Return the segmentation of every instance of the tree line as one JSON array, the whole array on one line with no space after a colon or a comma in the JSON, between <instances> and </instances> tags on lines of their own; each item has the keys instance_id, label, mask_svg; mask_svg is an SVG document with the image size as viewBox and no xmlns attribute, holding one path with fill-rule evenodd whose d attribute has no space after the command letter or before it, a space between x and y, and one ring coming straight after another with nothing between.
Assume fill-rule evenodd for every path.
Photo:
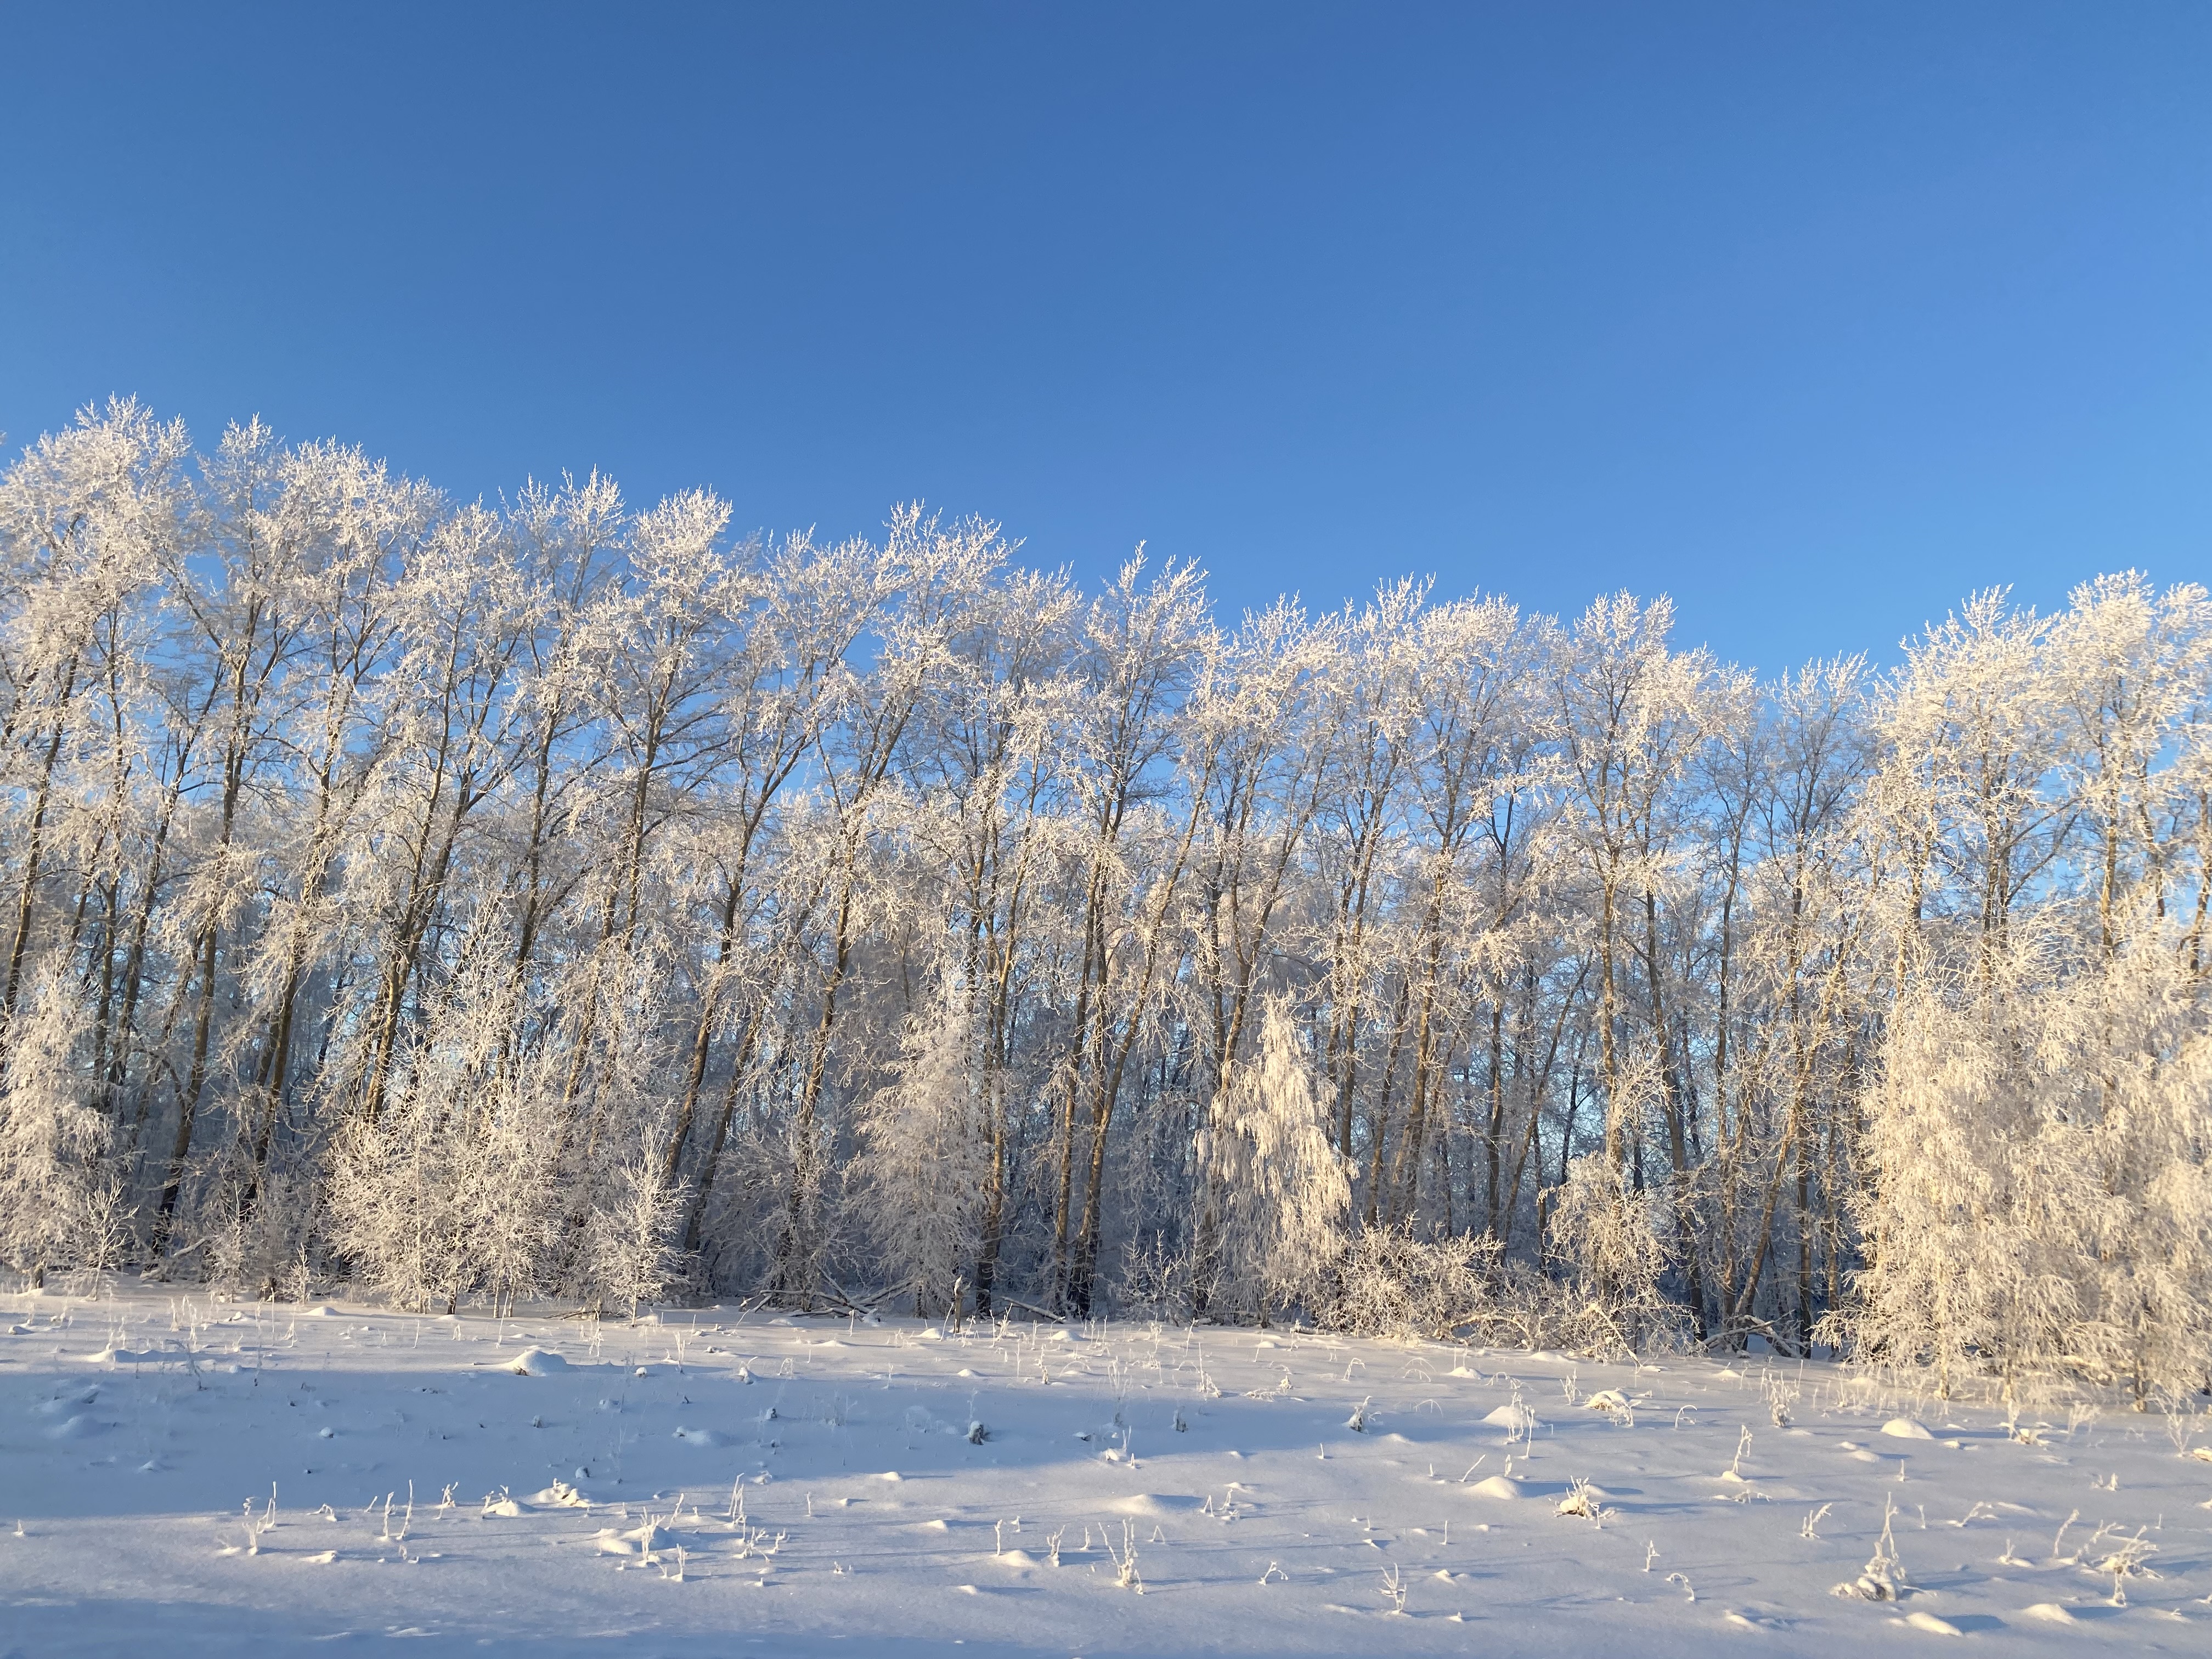
<instances>
[{"instance_id":1,"label":"tree line","mask_svg":"<svg viewBox=\"0 0 2212 1659\"><path fill-rule=\"evenodd\" d=\"M253 422L197 455L182 426L118 402L31 445L0 479L0 1257L23 1273L134 1267L270 1296L345 1279L419 1308L549 1294L622 1304L684 1291L923 1312L1406 1321L1444 1331L1498 1317L1584 1340L1832 1345L1960 1374L2124 1377L2144 1396L2202 1384L2212 1300L2212 1066L2205 951L2212 817L2212 605L2202 587L2102 575L2051 617L1980 593L1881 668L1848 655L1763 678L1674 641L1670 605L1616 593L1564 620L1405 580L1327 614L1286 599L1225 625L1193 568L1133 559L1097 592L1023 562L994 525L898 509L878 538L736 536L726 503L696 491L636 511L599 477L463 503L336 443L287 445Z\"/></svg>"}]
</instances>

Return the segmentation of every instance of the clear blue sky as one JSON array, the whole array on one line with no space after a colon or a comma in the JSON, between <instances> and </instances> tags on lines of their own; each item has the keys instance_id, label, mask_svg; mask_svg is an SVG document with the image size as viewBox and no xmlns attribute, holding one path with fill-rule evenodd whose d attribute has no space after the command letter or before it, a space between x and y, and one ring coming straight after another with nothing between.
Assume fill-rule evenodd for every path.
<instances>
[{"instance_id":1,"label":"clear blue sky","mask_svg":"<svg viewBox=\"0 0 2212 1659\"><path fill-rule=\"evenodd\" d=\"M11 452L88 399L131 392L212 442L224 421L258 413L292 438L337 434L465 495L597 465L641 500L699 483L724 492L744 525L868 530L904 497L1000 518L1034 558L1096 578L1135 544L1205 563L1227 610L1292 588L1328 606L1403 571L1566 611L1616 585L1677 597L1685 636L1764 667L1895 639L1974 586L2005 580L2041 604L2095 568L2140 565L2161 580L2212 577L2212 4L2137 0L2121 4L1224 6L61 5L0 9L0 422Z\"/></svg>"}]
</instances>

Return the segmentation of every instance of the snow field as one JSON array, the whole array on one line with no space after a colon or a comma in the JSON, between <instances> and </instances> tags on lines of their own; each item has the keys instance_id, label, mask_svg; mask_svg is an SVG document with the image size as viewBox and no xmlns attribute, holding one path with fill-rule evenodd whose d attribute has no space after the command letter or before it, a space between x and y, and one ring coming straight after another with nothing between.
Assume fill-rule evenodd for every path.
<instances>
[{"instance_id":1,"label":"snow field","mask_svg":"<svg viewBox=\"0 0 2212 1659\"><path fill-rule=\"evenodd\" d=\"M1643 1367L1279 1331L1011 1324L962 1330L709 1309L638 1325L212 1304L146 1287L100 1303L27 1297L0 1309L0 1653L118 1653L158 1629L164 1655L408 1638L411 1651L972 1655L1480 1654L1925 1651L1954 1639L2005 1653L2212 1652L2212 1463L2195 1455L2212 1423L2079 1407L2050 1422L1890 1392L1868 1375L1790 1361L1676 1359Z\"/></svg>"}]
</instances>

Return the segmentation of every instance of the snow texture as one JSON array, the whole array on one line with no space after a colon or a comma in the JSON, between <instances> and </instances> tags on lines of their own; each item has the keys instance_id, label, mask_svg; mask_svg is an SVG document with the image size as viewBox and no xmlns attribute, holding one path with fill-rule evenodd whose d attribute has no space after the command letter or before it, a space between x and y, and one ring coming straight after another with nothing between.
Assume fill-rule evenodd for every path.
<instances>
[{"instance_id":1,"label":"snow texture","mask_svg":"<svg viewBox=\"0 0 2212 1659\"><path fill-rule=\"evenodd\" d=\"M2112 1399L2050 1424L1887 1388L1870 1371L1776 1359L1631 1365L1290 1331L832 1321L705 1308L630 1324L223 1304L126 1286L111 1301L26 1296L0 1314L0 1633L24 1656L134 1652L158 1628L162 1655L313 1651L406 1638L408 1652L983 1656L1253 1654L1708 1655L1756 1632L1759 1653L1911 1653L1949 1639L2004 1654L2204 1653L2212 1643L2212 1469L2189 1455L2200 1419L2162 1420Z\"/></svg>"}]
</instances>

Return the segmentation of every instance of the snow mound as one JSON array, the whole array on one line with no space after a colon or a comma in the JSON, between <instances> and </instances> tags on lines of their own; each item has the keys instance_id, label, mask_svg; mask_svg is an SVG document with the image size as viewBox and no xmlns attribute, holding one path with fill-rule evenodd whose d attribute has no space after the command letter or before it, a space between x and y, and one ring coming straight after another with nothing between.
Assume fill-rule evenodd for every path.
<instances>
[{"instance_id":1,"label":"snow mound","mask_svg":"<svg viewBox=\"0 0 2212 1659\"><path fill-rule=\"evenodd\" d=\"M652 1556L661 1541L660 1528L653 1522L648 1522L628 1532L619 1532L614 1528L603 1528L596 1534L594 1541L599 1553L624 1556Z\"/></svg>"},{"instance_id":2,"label":"snow mound","mask_svg":"<svg viewBox=\"0 0 2212 1659\"><path fill-rule=\"evenodd\" d=\"M160 1364L179 1357L173 1352L154 1349L135 1351L111 1346L83 1357L82 1363L111 1365L129 1365L144 1364Z\"/></svg>"},{"instance_id":3,"label":"snow mound","mask_svg":"<svg viewBox=\"0 0 2212 1659\"><path fill-rule=\"evenodd\" d=\"M1905 1623L1915 1628L1932 1633L1954 1636L1964 1634L1960 1627L1935 1613L1924 1611L1914 1611L1906 1615Z\"/></svg>"},{"instance_id":4,"label":"snow mound","mask_svg":"<svg viewBox=\"0 0 2212 1659\"><path fill-rule=\"evenodd\" d=\"M1482 1419L1484 1423L1520 1431L1532 1430L1538 1425L1538 1419L1526 1405L1507 1404L1494 1408Z\"/></svg>"},{"instance_id":5,"label":"snow mound","mask_svg":"<svg viewBox=\"0 0 2212 1659\"><path fill-rule=\"evenodd\" d=\"M315 1318L337 1317L338 1310L330 1304L320 1304L301 1310L299 1316Z\"/></svg>"},{"instance_id":6,"label":"snow mound","mask_svg":"<svg viewBox=\"0 0 2212 1659\"><path fill-rule=\"evenodd\" d=\"M1628 1402L1625 1395L1618 1389L1603 1389L1592 1394L1583 1403L1587 1409L1610 1413L1625 1413L1628 1408Z\"/></svg>"},{"instance_id":7,"label":"snow mound","mask_svg":"<svg viewBox=\"0 0 2212 1659\"><path fill-rule=\"evenodd\" d=\"M1520 1499L1526 1496L1526 1489L1522 1483L1509 1476L1500 1474L1490 1476L1474 1485L1469 1489L1479 1496L1498 1499Z\"/></svg>"},{"instance_id":8,"label":"snow mound","mask_svg":"<svg viewBox=\"0 0 2212 1659\"><path fill-rule=\"evenodd\" d=\"M89 1437L105 1431L110 1425L83 1414L74 1414L45 1431L46 1437L52 1440L74 1440Z\"/></svg>"},{"instance_id":9,"label":"snow mound","mask_svg":"<svg viewBox=\"0 0 2212 1659\"><path fill-rule=\"evenodd\" d=\"M1115 1499L1106 1506L1117 1514L1158 1516L1186 1512L1200 1508L1203 1500L1197 1497L1180 1494L1139 1493Z\"/></svg>"},{"instance_id":10,"label":"snow mound","mask_svg":"<svg viewBox=\"0 0 2212 1659\"><path fill-rule=\"evenodd\" d=\"M2026 1616L2059 1624L2073 1624L2078 1621L2073 1611L2062 1604L2047 1601L2031 1605L2023 1610Z\"/></svg>"},{"instance_id":11,"label":"snow mound","mask_svg":"<svg viewBox=\"0 0 2212 1659\"><path fill-rule=\"evenodd\" d=\"M1018 1568L1030 1568L1038 1565L1036 1559L1020 1547L1000 1552L994 1559L1001 1565Z\"/></svg>"},{"instance_id":12,"label":"snow mound","mask_svg":"<svg viewBox=\"0 0 2212 1659\"><path fill-rule=\"evenodd\" d=\"M519 1376L544 1376L571 1369L564 1357L554 1352L533 1346L525 1350L502 1368Z\"/></svg>"},{"instance_id":13,"label":"snow mound","mask_svg":"<svg viewBox=\"0 0 2212 1659\"><path fill-rule=\"evenodd\" d=\"M1890 1419L1881 1425L1881 1432L1886 1436L1900 1438L1931 1441L1936 1437L1925 1425L1912 1419L1902 1417Z\"/></svg>"}]
</instances>

